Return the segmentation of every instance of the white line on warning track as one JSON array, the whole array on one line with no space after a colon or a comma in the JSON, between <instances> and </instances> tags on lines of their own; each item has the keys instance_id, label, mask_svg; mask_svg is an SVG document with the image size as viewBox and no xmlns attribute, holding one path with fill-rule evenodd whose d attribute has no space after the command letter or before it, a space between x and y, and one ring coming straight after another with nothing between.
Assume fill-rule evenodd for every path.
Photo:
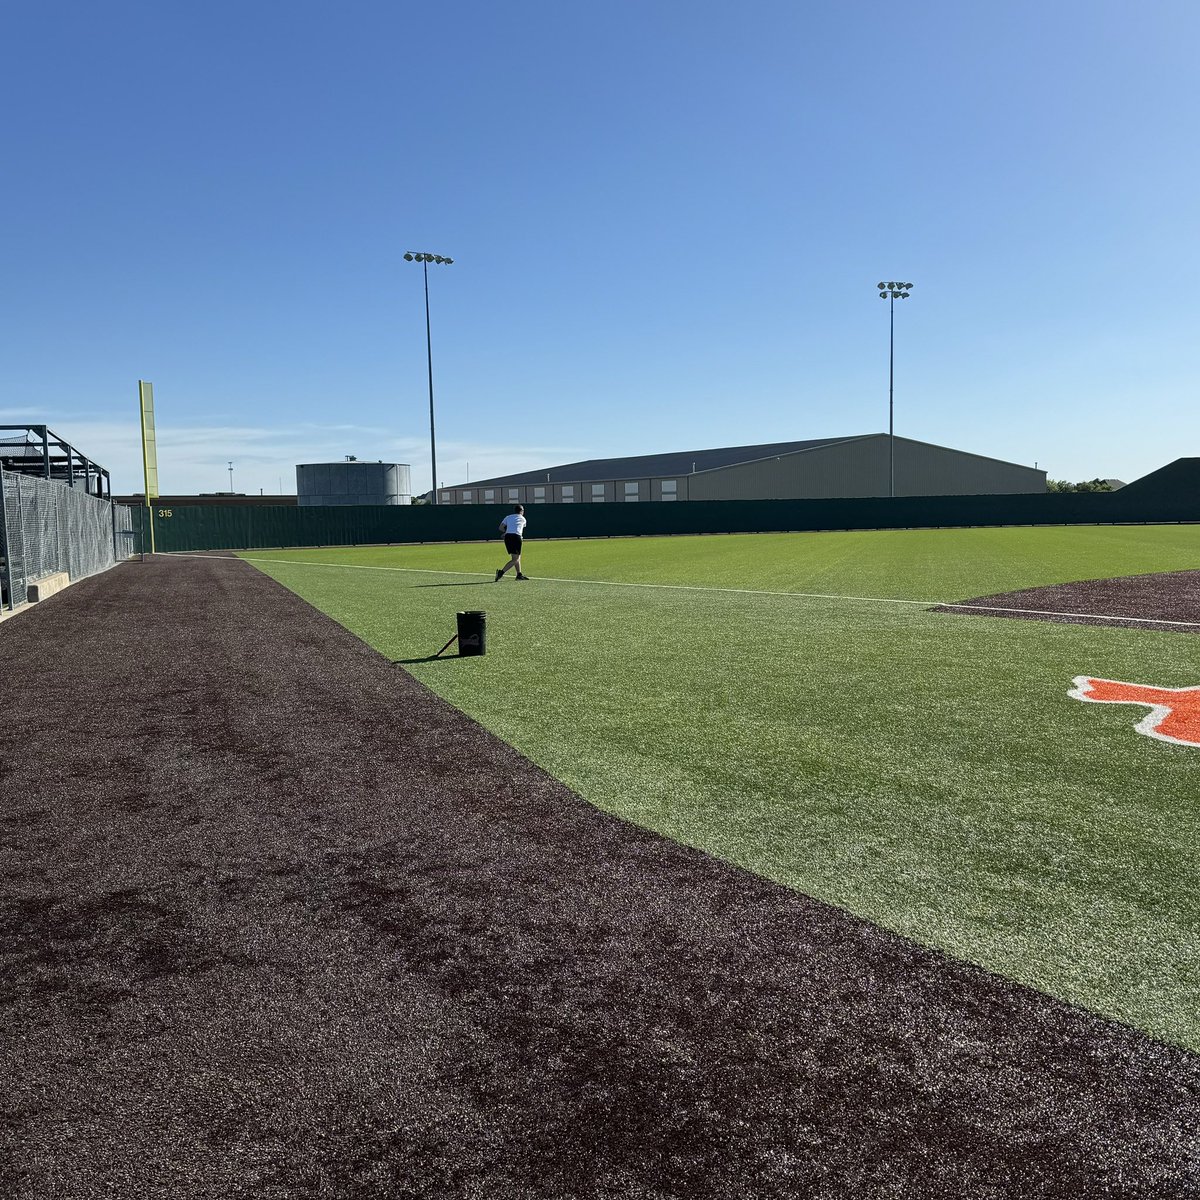
<instances>
[{"instance_id":1,"label":"white line on warning track","mask_svg":"<svg viewBox=\"0 0 1200 1200\"><path fill-rule=\"evenodd\" d=\"M947 608L985 613L1001 613L1051 617L1068 617L1096 620L1132 622L1170 627L1200 628L1200 622L1176 621L1143 617L1042 610L930 600L920 600L835 594L714 587L707 586L579 579L538 575L537 580L545 582L561 582L570 584L663 590L682 590L709 593L797 598ZM345 569L475 577L492 575L492 572L472 572L340 563L323 563L304 560L289 560L274 558L250 558L242 555L244 561Z\"/></svg>"}]
</instances>

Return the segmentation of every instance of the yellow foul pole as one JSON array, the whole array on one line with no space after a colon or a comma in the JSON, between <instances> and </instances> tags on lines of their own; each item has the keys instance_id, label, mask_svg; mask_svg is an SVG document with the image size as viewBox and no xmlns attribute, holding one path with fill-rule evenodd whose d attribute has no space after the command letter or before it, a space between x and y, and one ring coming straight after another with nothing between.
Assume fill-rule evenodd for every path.
<instances>
[{"instance_id":1,"label":"yellow foul pole","mask_svg":"<svg viewBox=\"0 0 1200 1200\"><path fill-rule=\"evenodd\" d=\"M159 494L154 413L153 386L151 382L138 380L144 475L144 496L146 506L149 512L150 548L152 555L155 551L154 513L152 502Z\"/></svg>"}]
</instances>

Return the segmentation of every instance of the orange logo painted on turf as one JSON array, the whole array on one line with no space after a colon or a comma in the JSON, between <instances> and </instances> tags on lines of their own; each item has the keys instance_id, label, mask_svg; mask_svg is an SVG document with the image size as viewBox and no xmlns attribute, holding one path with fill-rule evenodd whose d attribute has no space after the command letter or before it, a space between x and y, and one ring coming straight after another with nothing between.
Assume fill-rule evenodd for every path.
<instances>
[{"instance_id":1,"label":"orange logo painted on turf","mask_svg":"<svg viewBox=\"0 0 1200 1200\"><path fill-rule=\"evenodd\" d=\"M1156 687L1082 676L1074 678L1074 686L1067 694L1079 700L1101 703L1129 703L1147 705L1151 710L1135 727L1136 731L1147 736L1178 744L1200 747L1200 686L1181 688Z\"/></svg>"}]
</instances>

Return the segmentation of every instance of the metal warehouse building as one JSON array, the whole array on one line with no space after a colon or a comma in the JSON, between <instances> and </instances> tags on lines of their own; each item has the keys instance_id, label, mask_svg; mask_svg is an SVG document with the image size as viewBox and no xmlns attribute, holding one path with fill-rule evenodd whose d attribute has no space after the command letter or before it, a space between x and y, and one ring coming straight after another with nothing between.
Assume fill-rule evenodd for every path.
<instances>
[{"instance_id":1,"label":"metal warehouse building","mask_svg":"<svg viewBox=\"0 0 1200 1200\"><path fill-rule=\"evenodd\" d=\"M891 448L886 433L585 461L438 489L438 501L444 504L501 503L585 503L655 501L838 498L889 496L893 467L896 496L1040 493L1046 490L1046 471L909 439L896 437Z\"/></svg>"}]
</instances>

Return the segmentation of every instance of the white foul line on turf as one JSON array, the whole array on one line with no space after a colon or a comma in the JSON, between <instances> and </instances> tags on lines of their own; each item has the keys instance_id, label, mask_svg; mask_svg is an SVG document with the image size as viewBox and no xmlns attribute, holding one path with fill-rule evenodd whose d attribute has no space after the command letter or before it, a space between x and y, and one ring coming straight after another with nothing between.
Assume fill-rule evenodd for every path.
<instances>
[{"instance_id":1,"label":"white foul line on turf","mask_svg":"<svg viewBox=\"0 0 1200 1200\"><path fill-rule=\"evenodd\" d=\"M709 587L698 585L678 585L540 576L536 579L547 582L664 590L684 590L711 593L817 599L960 609L983 613L1001 613L1090 620L1119 621L1175 627L1200 628L1200 622L1176 621L1143 617L1018 608L940 601L785 591ZM426 574L442 574L473 577L486 576L492 572L473 572L341 563L324 563L305 560L288 560L272 558L251 558L243 556L243 561L335 568Z\"/></svg>"},{"instance_id":2,"label":"white foul line on turf","mask_svg":"<svg viewBox=\"0 0 1200 1200\"><path fill-rule=\"evenodd\" d=\"M1077 618L1089 620L1121 621L1177 627L1200 628L1200 622L1176 621L1138 616L1127 616L1111 614L1097 614L1059 610L1038 610L987 605L941 602L939 606L943 608L965 609L982 613L1002 613L1063 618Z\"/></svg>"}]
</instances>

